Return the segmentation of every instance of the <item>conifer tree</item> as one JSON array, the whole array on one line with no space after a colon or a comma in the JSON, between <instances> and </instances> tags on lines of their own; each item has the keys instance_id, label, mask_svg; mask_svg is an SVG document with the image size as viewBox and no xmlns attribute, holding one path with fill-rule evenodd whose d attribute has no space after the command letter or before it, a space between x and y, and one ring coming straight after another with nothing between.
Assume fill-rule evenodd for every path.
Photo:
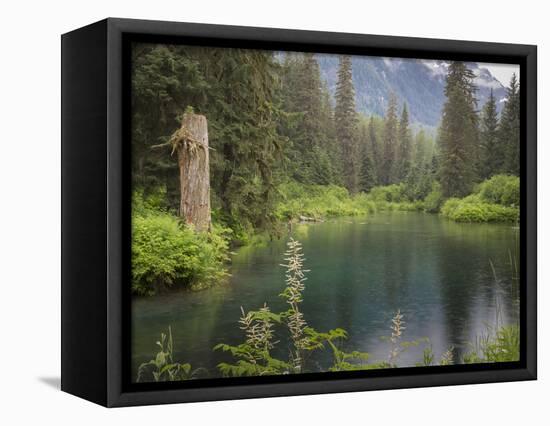
<instances>
[{"instance_id":1,"label":"conifer tree","mask_svg":"<svg viewBox=\"0 0 550 426\"><path fill-rule=\"evenodd\" d=\"M427 149L428 139L425 131L421 128L415 136L414 141L414 147L413 164L421 166L425 166L427 154L428 154Z\"/></svg>"},{"instance_id":2,"label":"conifer tree","mask_svg":"<svg viewBox=\"0 0 550 426\"><path fill-rule=\"evenodd\" d=\"M409 119L407 105L404 103L399 126L399 147L398 162L395 174L396 178L400 181L405 180L410 173L412 160L412 136L409 127Z\"/></svg>"},{"instance_id":3,"label":"conifer tree","mask_svg":"<svg viewBox=\"0 0 550 426\"><path fill-rule=\"evenodd\" d=\"M288 127L285 131L294 146L288 151L293 178L302 183L324 185L336 182L332 153L332 113L330 103L326 101L328 95L326 86L321 82L320 69L314 54L308 53L303 55L287 54L283 66L283 104L289 115Z\"/></svg>"},{"instance_id":4,"label":"conifer tree","mask_svg":"<svg viewBox=\"0 0 550 426\"><path fill-rule=\"evenodd\" d=\"M519 144L520 138L520 103L519 86L515 72L511 79L509 88L507 90L507 100L502 113L499 133L504 156L503 163L502 172L518 175L520 166L519 162L520 150Z\"/></svg>"},{"instance_id":5,"label":"conifer tree","mask_svg":"<svg viewBox=\"0 0 550 426\"><path fill-rule=\"evenodd\" d=\"M376 180L374 167L374 163L369 134L370 122L368 126L362 125L361 128L360 142L361 150L361 157L359 177L359 189L364 192L367 192L376 185Z\"/></svg>"},{"instance_id":6,"label":"conifer tree","mask_svg":"<svg viewBox=\"0 0 550 426\"><path fill-rule=\"evenodd\" d=\"M372 172L375 186L380 183L379 177L380 175L379 168L381 161L379 149L379 144L375 125L374 116L371 116L369 121L368 130L368 145L371 154Z\"/></svg>"},{"instance_id":7,"label":"conifer tree","mask_svg":"<svg viewBox=\"0 0 550 426\"><path fill-rule=\"evenodd\" d=\"M480 129L480 158L479 171L481 179L486 179L499 172L503 169L504 161L504 151L499 142L498 116L495 98L491 88L490 96L482 110Z\"/></svg>"},{"instance_id":8,"label":"conifer tree","mask_svg":"<svg viewBox=\"0 0 550 426\"><path fill-rule=\"evenodd\" d=\"M396 182L395 170L396 152L398 145L398 130L397 107L397 100L394 94L390 96L388 108L385 119L384 125L383 146L383 151L382 164L380 172L380 180L383 185L388 185Z\"/></svg>"},{"instance_id":9,"label":"conifer tree","mask_svg":"<svg viewBox=\"0 0 550 426\"><path fill-rule=\"evenodd\" d=\"M357 114L355 108L355 92L352 77L352 64L350 56L341 56L340 60L336 90L335 122L336 136L340 144L342 156L342 169L344 184L350 193L356 193L358 189L357 141Z\"/></svg>"},{"instance_id":10,"label":"conifer tree","mask_svg":"<svg viewBox=\"0 0 550 426\"><path fill-rule=\"evenodd\" d=\"M447 99L443 109L443 115L439 131L440 159L439 168L440 181L443 197L464 197L470 193L476 178L476 171L478 139L478 120L476 109L475 87L473 81L475 76L473 72L467 68L465 64L457 61L450 64L446 81L445 94Z\"/></svg>"}]
</instances>

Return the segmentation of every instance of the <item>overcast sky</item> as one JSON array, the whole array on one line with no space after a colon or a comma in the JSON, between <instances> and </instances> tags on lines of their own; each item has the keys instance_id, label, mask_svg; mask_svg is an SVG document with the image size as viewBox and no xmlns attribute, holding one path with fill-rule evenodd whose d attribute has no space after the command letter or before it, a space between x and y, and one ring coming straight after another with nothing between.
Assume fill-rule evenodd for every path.
<instances>
[{"instance_id":1,"label":"overcast sky","mask_svg":"<svg viewBox=\"0 0 550 426\"><path fill-rule=\"evenodd\" d=\"M519 80L519 65L486 63L479 63L479 66L482 67L487 68L491 73L494 76L504 85L502 86L508 87L511 78L514 71Z\"/></svg>"}]
</instances>

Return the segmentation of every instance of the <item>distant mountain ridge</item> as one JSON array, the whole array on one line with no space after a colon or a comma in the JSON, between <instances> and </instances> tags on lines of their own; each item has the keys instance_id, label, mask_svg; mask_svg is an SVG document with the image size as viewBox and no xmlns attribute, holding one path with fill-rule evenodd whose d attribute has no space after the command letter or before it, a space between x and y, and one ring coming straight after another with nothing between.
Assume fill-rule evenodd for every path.
<instances>
[{"instance_id":1,"label":"distant mountain ridge","mask_svg":"<svg viewBox=\"0 0 550 426\"><path fill-rule=\"evenodd\" d=\"M401 109L403 102L407 103L412 122L423 126L434 127L438 126L445 101L444 88L449 63L444 61L430 60L353 56L352 61L353 77L356 95L356 102L357 110L368 115L374 114L383 116L387 108L390 95L394 91ZM495 78L487 68L480 67L477 63L467 63L468 67L473 71L476 76L475 83L478 87L477 96L479 110L486 103L492 87L496 100L499 113L506 100L506 89L502 83ZM318 54L317 58L320 66L322 77L326 82L333 97L335 93L339 60L337 55Z\"/></svg>"}]
</instances>

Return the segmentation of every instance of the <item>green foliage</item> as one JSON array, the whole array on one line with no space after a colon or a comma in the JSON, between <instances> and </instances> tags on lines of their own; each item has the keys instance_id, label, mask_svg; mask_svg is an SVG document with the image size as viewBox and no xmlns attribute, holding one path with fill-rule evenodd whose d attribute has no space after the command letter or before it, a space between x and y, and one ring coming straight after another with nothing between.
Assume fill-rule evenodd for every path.
<instances>
[{"instance_id":1,"label":"green foliage","mask_svg":"<svg viewBox=\"0 0 550 426\"><path fill-rule=\"evenodd\" d=\"M335 122L336 136L340 146L342 155L342 168L344 185L351 194L358 192L358 177L359 173L357 161L357 113L355 107L355 91L352 76L352 61L350 56L345 55L340 57L340 62L338 72L338 78L335 97L336 103L334 115Z\"/></svg>"},{"instance_id":2,"label":"green foliage","mask_svg":"<svg viewBox=\"0 0 550 426\"><path fill-rule=\"evenodd\" d=\"M358 197L357 201L362 200L365 204L369 205L372 211L423 211L423 202L420 200L415 200L408 197L406 184L401 183L384 186L379 186L372 188L370 192L364 195L364 197Z\"/></svg>"},{"instance_id":3,"label":"green foliage","mask_svg":"<svg viewBox=\"0 0 550 426\"><path fill-rule=\"evenodd\" d=\"M361 122L360 133L360 151L359 180L359 189L363 192L367 192L377 184L377 170L375 164L375 159L377 155L376 139L373 126L373 120L371 119L368 126Z\"/></svg>"},{"instance_id":4,"label":"green foliage","mask_svg":"<svg viewBox=\"0 0 550 426\"><path fill-rule=\"evenodd\" d=\"M339 182L338 169L339 157L334 134L334 124L332 118L332 107L328 88L321 80L318 61L313 54L306 54L286 53L282 68L282 97L283 107L286 113L281 123L282 130L289 140L286 151L288 172L291 177L299 182L306 184L334 184Z\"/></svg>"},{"instance_id":5,"label":"green foliage","mask_svg":"<svg viewBox=\"0 0 550 426\"><path fill-rule=\"evenodd\" d=\"M377 368L383 368L388 366L384 363L369 364L370 356L367 352L353 351L348 353L341 349L343 343L347 338L347 332L340 328L335 329L324 333L317 331L309 326L305 331L307 336L308 350L325 349L327 345L332 352L333 358L333 364L329 367L329 371L353 371Z\"/></svg>"},{"instance_id":6,"label":"green foliage","mask_svg":"<svg viewBox=\"0 0 550 426\"><path fill-rule=\"evenodd\" d=\"M163 184L167 187L166 202L175 211L179 204L178 169L176 159L163 150L151 150L152 146L167 142L173 132L179 127L182 114L190 107L199 114L205 114L208 120L209 144L211 148L210 163L212 206L223 210L220 220L230 227L242 227L246 229L271 229L274 223L273 208L279 174L273 172L281 163L286 137L279 135L278 128L281 120L279 66L272 53L263 51L208 48L188 46L138 44L133 48L132 91L132 174L135 185L147 189Z\"/></svg>"},{"instance_id":7,"label":"green foliage","mask_svg":"<svg viewBox=\"0 0 550 426\"><path fill-rule=\"evenodd\" d=\"M505 206L510 206L519 207L520 203L520 184L519 177L507 175L496 175L481 183L478 187L476 191L481 197L484 202L498 204Z\"/></svg>"},{"instance_id":8,"label":"green foliage","mask_svg":"<svg viewBox=\"0 0 550 426\"><path fill-rule=\"evenodd\" d=\"M478 196L474 195L463 199L451 198L444 203L441 209L441 213L443 216L458 222L514 222L518 220L519 210L513 207L507 207L497 204L493 204L482 202Z\"/></svg>"},{"instance_id":9,"label":"green foliage","mask_svg":"<svg viewBox=\"0 0 550 426\"><path fill-rule=\"evenodd\" d=\"M446 201L441 209L442 215L458 222L513 222L518 220L519 216L519 178L514 176L502 175L496 175L478 185L474 193L462 199L455 198L451 198Z\"/></svg>"},{"instance_id":10,"label":"green foliage","mask_svg":"<svg viewBox=\"0 0 550 426\"><path fill-rule=\"evenodd\" d=\"M374 188L370 191L368 195L373 201L380 202L389 202L398 203L403 202L408 200L405 193L405 184L393 184L391 185L383 186L379 186Z\"/></svg>"},{"instance_id":11,"label":"green foliage","mask_svg":"<svg viewBox=\"0 0 550 426\"><path fill-rule=\"evenodd\" d=\"M156 210L151 207L151 201L143 201L143 197L136 193L133 198L137 207L132 218L132 293L139 295L152 295L164 290L168 287L178 284L195 289L206 288L224 280L228 276L225 265L228 260L228 230L214 226L212 232L206 233L197 233L190 227L181 223L179 219L171 214Z\"/></svg>"},{"instance_id":12,"label":"green foliage","mask_svg":"<svg viewBox=\"0 0 550 426\"><path fill-rule=\"evenodd\" d=\"M286 221L303 217L319 220L330 217L362 215L374 211L374 204L367 202L360 194L352 198L345 188L333 185L324 186L316 185L302 185L296 182L289 182L280 186L281 197L281 201L277 207L276 213L278 218Z\"/></svg>"},{"instance_id":13,"label":"green foliage","mask_svg":"<svg viewBox=\"0 0 550 426\"><path fill-rule=\"evenodd\" d=\"M482 110L481 118L480 141L480 147L479 170L481 178L486 179L493 175L502 171L504 163L504 149L500 147L498 114L495 97L491 88L490 96Z\"/></svg>"},{"instance_id":14,"label":"green foliage","mask_svg":"<svg viewBox=\"0 0 550 426\"><path fill-rule=\"evenodd\" d=\"M433 182L431 191L424 200L424 207L426 212L433 213L438 213L444 201L443 196L439 182Z\"/></svg>"},{"instance_id":15,"label":"green foliage","mask_svg":"<svg viewBox=\"0 0 550 426\"><path fill-rule=\"evenodd\" d=\"M159 350L154 358L147 362L141 364L138 369L137 378L137 382L148 381L152 378L156 382L187 380L196 377L200 371L192 369L189 363L182 364L174 361L173 356L174 348L171 327L168 328L168 335L161 333L160 340L156 342Z\"/></svg>"},{"instance_id":16,"label":"green foliage","mask_svg":"<svg viewBox=\"0 0 550 426\"><path fill-rule=\"evenodd\" d=\"M407 106L408 105L404 104L399 124L399 146L396 165L395 175L398 181L403 181L410 175L412 164L412 138L411 131L409 127L409 116Z\"/></svg>"},{"instance_id":17,"label":"green foliage","mask_svg":"<svg viewBox=\"0 0 550 426\"><path fill-rule=\"evenodd\" d=\"M423 358L422 362L417 365L419 366L429 366L433 365L434 361L434 355L432 345L431 347L431 344L425 348L424 349L423 354Z\"/></svg>"},{"instance_id":18,"label":"green foliage","mask_svg":"<svg viewBox=\"0 0 550 426\"><path fill-rule=\"evenodd\" d=\"M222 343L215 346L213 350L219 350L229 353L237 359L236 364L224 363L220 363L218 367L221 373L225 376L239 377L242 376L255 376L281 374L289 373L292 369L292 364L273 358L270 353L276 342L273 342L273 324L281 322L281 315L272 313L267 305L265 304L260 310L246 313L241 306L242 315L239 321L241 330L245 332L245 342L234 346Z\"/></svg>"},{"instance_id":19,"label":"green foliage","mask_svg":"<svg viewBox=\"0 0 550 426\"><path fill-rule=\"evenodd\" d=\"M509 326L504 326L500 328L493 334L490 333L490 330L485 334L479 337L473 347L472 351L467 354L463 357L463 362L468 364L473 363L500 362L508 362L519 361L520 357L520 332L518 324Z\"/></svg>"},{"instance_id":20,"label":"green foliage","mask_svg":"<svg viewBox=\"0 0 550 426\"><path fill-rule=\"evenodd\" d=\"M380 184L385 185L389 185L397 182L396 176L397 152L399 144L399 133L398 135L399 125L397 117L397 100L394 94L391 94L389 102L388 109L385 116L383 138L383 152L381 165L379 172Z\"/></svg>"},{"instance_id":21,"label":"green foliage","mask_svg":"<svg viewBox=\"0 0 550 426\"><path fill-rule=\"evenodd\" d=\"M440 168L439 175L442 192L445 197L463 197L471 192L476 178L476 173L475 169L477 156L478 138L478 121L476 100L475 96L474 73L466 67L465 63L456 61L450 64L446 82L445 93L447 100L444 106L441 125L439 130L440 160Z\"/></svg>"},{"instance_id":22,"label":"green foliage","mask_svg":"<svg viewBox=\"0 0 550 426\"><path fill-rule=\"evenodd\" d=\"M504 159L502 168L502 172L519 176L519 159L520 127L520 89L515 72L511 79L509 88L507 90L507 100L501 114L501 118L499 130L499 134L501 143L501 148L504 153Z\"/></svg>"}]
</instances>

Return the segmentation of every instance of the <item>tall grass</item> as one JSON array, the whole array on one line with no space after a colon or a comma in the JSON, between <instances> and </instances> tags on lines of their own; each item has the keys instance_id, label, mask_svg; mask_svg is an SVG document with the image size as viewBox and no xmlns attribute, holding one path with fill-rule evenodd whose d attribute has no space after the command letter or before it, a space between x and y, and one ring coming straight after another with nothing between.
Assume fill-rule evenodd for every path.
<instances>
[{"instance_id":1,"label":"tall grass","mask_svg":"<svg viewBox=\"0 0 550 426\"><path fill-rule=\"evenodd\" d=\"M160 340L156 342L159 349L154 358L147 362L141 364L138 369L137 378L136 382L149 381L161 382L166 381L176 381L187 380L198 377L200 373L203 369L192 370L190 363L181 363L175 362L173 358L174 349L171 326L168 329L168 334L161 333Z\"/></svg>"}]
</instances>

